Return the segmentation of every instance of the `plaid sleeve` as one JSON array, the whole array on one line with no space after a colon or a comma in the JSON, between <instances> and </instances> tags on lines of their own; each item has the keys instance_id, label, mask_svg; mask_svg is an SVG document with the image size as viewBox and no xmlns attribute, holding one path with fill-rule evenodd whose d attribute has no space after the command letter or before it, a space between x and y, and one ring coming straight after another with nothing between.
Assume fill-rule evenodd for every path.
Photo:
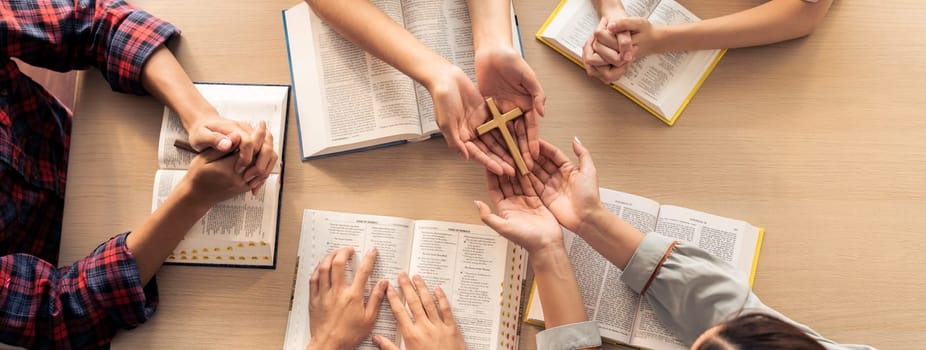
<instances>
[{"instance_id":1,"label":"plaid sleeve","mask_svg":"<svg viewBox=\"0 0 926 350\"><path fill-rule=\"evenodd\" d=\"M0 1L0 56L15 57L34 65L60 71L97 67L115 91L139 94L146 93L141 84L141 69L156 48L179 32L175 27L121 0L39 0L35 1Z\"/></svg>"},{"instance_id":2,"label":"plaid sleeve","mask_svg":"<svg viewBox=\"0 0 926 350\"><path fill-rule=\"evenodd\" d=\"M0 342L29 348L94 349L108 346L118 328L132 328L147 320L154 312L158 299L156 282L153 278L147 286L142 286L134 257L125 245L125 233L102 244L89 256L68 267L57 268L33 256L20 254L4 256L0 260L0 281L6 281L0 289Z\"/></svg>"}]
</instances>

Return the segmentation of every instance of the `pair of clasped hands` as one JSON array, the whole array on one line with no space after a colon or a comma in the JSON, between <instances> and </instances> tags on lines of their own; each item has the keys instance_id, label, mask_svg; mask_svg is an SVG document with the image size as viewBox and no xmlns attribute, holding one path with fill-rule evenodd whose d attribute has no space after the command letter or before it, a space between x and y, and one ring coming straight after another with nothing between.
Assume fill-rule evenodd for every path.
<instances>
[{"instance_id":1,"label":"pair of clasped hands","mask_svg":"<svg viewBox=\"0 0 926 350\"><path fill-rule=\"evenodd\" d=\"M364 300L377 257L377 248L371 248L363 255L352 281L348 282L346 273L355 253L355 247L345 247L333 251L319 262L310 279L309 311L311 339L308 350L331 349L353 349L362 344L372 333L383 299L388 301L406 348L410 350L427 349L466 349L461 332L456 323L446 293L438 286L431 291L421 276L400 273L397 279L399 290L395 289L386 278L378 280L369 291L369 296ZM574 232L581 232L583 222L587 225L607 210L600 203L596 171L588 150L576 139L572 144L579 161L575 164L561 151L545 141L538 141L539 155L533 162L530 174L517 176L497 175L486 170L487 187L490 200L495 206L496 214L484 202L474 201L482 221L504 237L526 249L531 257L532 262L566 255L561 225ZM371 341L382 349L392 350L398 349L393 340L374 334Z\"/></svg>"}]
</instances>

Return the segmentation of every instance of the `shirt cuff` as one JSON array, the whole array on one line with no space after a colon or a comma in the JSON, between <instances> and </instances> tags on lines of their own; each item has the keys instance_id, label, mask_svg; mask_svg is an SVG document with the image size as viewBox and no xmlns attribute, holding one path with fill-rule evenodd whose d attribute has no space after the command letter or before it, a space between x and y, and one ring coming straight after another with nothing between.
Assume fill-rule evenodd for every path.
<instances>
[{"instance_id":1,"label":"shirt cuff","mask_svg":"<svg viewBox=\"0 0 926 350\"><path fill-rule=\"evenodd\" d=\"M539 332L536 336L537 350L556 350L567 349L571 350L576 349L599 347L601 346L601 338L597 321L582 322L564 325L552 328Z\"/></svg>"},{"instance_id":2,"label":"shirt cuff","mask_svg":"<svg viewBox=\"0 0 926 350\"><path fill-rule=\"evenodd\" d=\"M655 233L648 233L637 248L623 272L620 279L637 293L642 293L644 288L655 272L670 246L673 244L674 240Z\"/></svg>"},{"instance_id":3,"label":"shirt cuff","mask_svg":"<svg viewBox=\"0 0 926 350\"><path fill-rule=\"evenodd\" d=\"M102 244L88 257L85 271L87 287L97 304L106 314L114 326L121 328L133 328L146 321L153 315L158 303L158 292L155 278L152 278L146 286L142 286L137 266L135 259L125 244L125 240L128 233L124 233Z\"/></svg>"},{"instance_id":4,"label":"shirt cuff","mask_svg":"<svg viewBox=\"0 0 926 350\"><path fill-rule=\"evenodd\" d=\"M142 69L147 61L157 48L175 35L179 34L179 30L171 24L153 16L144 11L123 3L120 7L109 10L115 12L124 11L128 12L115 28L113 28L109 43L106 48L106 59L104 75L114 91L143 95L147 93L142 84Z\"/></svg>"}]
</instances>

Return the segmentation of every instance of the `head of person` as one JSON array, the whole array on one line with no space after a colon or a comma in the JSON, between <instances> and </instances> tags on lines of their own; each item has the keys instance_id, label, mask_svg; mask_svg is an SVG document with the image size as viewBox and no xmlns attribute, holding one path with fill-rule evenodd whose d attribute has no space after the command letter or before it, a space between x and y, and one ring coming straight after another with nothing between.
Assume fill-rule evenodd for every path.
<instances>
[{"instance_id":1,"label":"head of person","mask_svg":"<svg viewBox=\"0 0 926 350\"><path fill-rule=\"evenodd\" d=\"M750 313L741 315L717 325L704 332L692 345L691 350L764 350L781 349L804 350L826 350L821 344L793 325L778 318L764 313Z\"/></svg>"}]
</instances>

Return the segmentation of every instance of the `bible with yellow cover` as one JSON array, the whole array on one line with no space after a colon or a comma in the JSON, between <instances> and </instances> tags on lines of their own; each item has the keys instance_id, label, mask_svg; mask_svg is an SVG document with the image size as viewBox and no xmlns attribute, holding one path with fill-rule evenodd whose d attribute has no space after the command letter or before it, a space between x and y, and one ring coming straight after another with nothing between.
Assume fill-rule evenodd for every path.
<instances>
[{"instance_id":1,"label":"bible with yellow cover","mask_svg":"<svg viewBox=\"0 0 926 350\"><path fill-rule=\"evenodd\" d=\"M615 89L670 126L674 123L727 50L700 50L702 51L676 52L649 55L634 61L622 77L610 84ZM582 66L582 47L594 31L600 20L591 0L562 0L535 36L538 39L578 65ZM696 22L701 20L684 7L673 0L622 0L628 16L647 18L651 23L669 25Z\"/></svg>"},{"instance_id":2,"label":"bible with yellow cover","mask_svg":"<svg viewBox=\"0 0 926 350\"><path fill-rule=\"evenodd\" d=\"M582 239L565 230L565 242L577 279L589 319L597 321L603 338L608 342L652 349L688 349L660 321L647 301L620 281L622 271L609 262ZM682 243L700 247L734 266L752 286L760 251L764 230L743 221L722 217L672 205L662 205L648 198L606 189L600 189L601 201L610 211L643 232L654 232L677 240ZM525 316L525 322L543 327L544 317L535 284L532 290Z\"/></svg>"}]
</instances>

